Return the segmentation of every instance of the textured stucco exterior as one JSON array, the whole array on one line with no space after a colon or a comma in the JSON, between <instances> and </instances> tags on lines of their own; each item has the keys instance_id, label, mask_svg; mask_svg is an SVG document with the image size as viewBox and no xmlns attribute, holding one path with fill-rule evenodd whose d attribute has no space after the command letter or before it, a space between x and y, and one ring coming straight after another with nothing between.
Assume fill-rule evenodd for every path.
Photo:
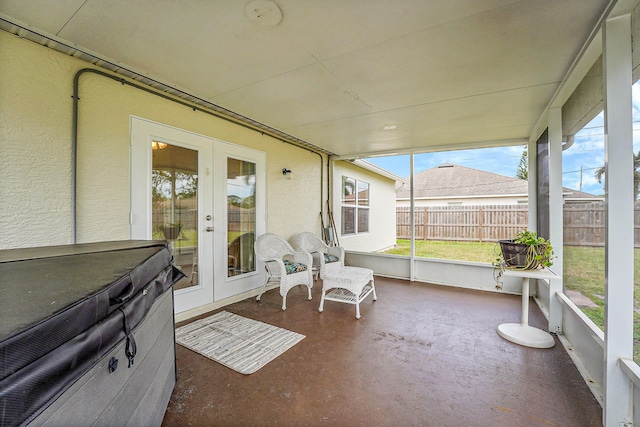
<instances>
[{"instance_id":1,"label":"textured stucco exterior","mask_svg":"<svg viewBox=\"0 0 640 427\"><path fill-rule=\"evenodd\" d=\"M72 60L59 60L62 55L22 40L0 31L0 168L2 175L0 182L0 248L8 248L69 243L71 236L71 110L71 79L52 78L52 74L72 76Z\"/></svg>"},{"instance_id":2,"label":"textured stucco exterior","mask_svg":"<svg viewBox=\"0 0 640 427\"><path fill-rule=\"evenodd\" d=\"M396 242L396 229L395 180L377 174L346 161L338 161L333 164L332 197L333 201L333 213L336 229L340 234L341 226L341 209L342 175L364 181L370 184L370 215L369 232L351 235L339 236L340 245L349 251L370 252L375 252L393 247Z\"/></svg>"},{"instance_id":3,"label":"textured stucco exterior","mask_svg":"<svg viewBox=\"0 0 640 427\"><path fill-rule=\"evenodd\" d=\"M81 75L79 86L79 109L77 179L77 239L78 243L129 238L130 186L130 119L133 115L213 138L265 152L267 159L267 230L287 238L302 230L320 230L320 212L322 197L323 162L321 156L219 118L186 107L93 73ZM0 225L3 234L0 249L65 244L72 243L72 99L74 74L90 64L0 31L0 79L2 86L0 93L0 165L2 172L0 183ZM285 167L294 171L293 179L284 179L280 170Z\"/></svg>"}]
</instances>

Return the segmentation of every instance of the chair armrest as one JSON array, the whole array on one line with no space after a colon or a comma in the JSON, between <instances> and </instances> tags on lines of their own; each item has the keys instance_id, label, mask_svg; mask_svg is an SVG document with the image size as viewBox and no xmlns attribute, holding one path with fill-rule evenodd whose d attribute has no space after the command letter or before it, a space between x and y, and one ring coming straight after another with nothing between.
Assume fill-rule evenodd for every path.
<instances>
[{"instance_id":1,"label":"chair armrest","mask_svg":"<svg viewBox=\"0 0 640 427\"><path fill-rule=\"evenodd\" d=\"M338 257L341 263L344 264L345 254L345 252L343 248L339 246L334 246L336 247L328 247L327 249L327 253L334 256Z\"/></svg>"},{"instance_id":2,"label":"chair armrest","mask_svg":"<svg viewBox=\"0 0 640 427\"><path fill-rule=\"evenodd\" d=\"M274 277L282 277L286 276L286 271L284 263L282 259L274 259L265 262L265 266L267 270L269 276Z\"/></svg>"},{"instance_id":3,"label":"chair armrest","mask_svg":"<svg viewBox=\"0 0 640 427\"><path fill-rule=\"evenodd\" d=\"M324 264L324 256L322 252L315 252L311 253L313 265L316 266L320 266Z\"/></svg>"},{"instance_id":4,"label":"chair armrest","mask_svg":"<svg viewBox=\"0 0 640 427\"><path fill-rule=\"evenodd\" d=\"M311 254L304 252L295 252L291 254L293 258L293 261L298 263L305 264L308 268L310 270L313 264L313 262Z\"/></svg>"}]
</instances>

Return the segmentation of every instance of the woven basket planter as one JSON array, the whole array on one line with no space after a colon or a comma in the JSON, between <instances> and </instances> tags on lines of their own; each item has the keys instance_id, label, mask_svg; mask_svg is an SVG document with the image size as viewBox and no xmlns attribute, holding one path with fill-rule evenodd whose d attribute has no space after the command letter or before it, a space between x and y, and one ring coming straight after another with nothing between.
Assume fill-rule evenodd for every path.
<instances>
[{"instance_id":1,"label":"woven basket planter","mask_svg":"<svg viewBox=\"0 0 640 427\"><path fill-rule=\"evenodd\" d=\"M165 239L170 240L175 240L177 239L179 235L181 230L181 226L179 225L165 225L163 228L163 232Z\"/></svg>"},{"instance_id":2,"label":"woven basket planter","mask_svg":"<svg viewBox=\"0 0 640 427\"><path fill-rule=\"evenodd\" d=\"M546 249L546 245L528 245L514 242L513 240L499 240L500 246L507 267L511 267L523 269L537 269L542 264L541 255L544 255Z\"/></svg>"}]
</instances>

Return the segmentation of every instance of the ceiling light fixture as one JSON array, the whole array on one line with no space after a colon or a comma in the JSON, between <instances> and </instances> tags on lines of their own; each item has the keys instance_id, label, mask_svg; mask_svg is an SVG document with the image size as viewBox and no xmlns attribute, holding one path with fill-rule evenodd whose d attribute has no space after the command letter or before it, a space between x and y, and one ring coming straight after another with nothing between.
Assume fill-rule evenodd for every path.
<instances>
[{"instance_id":1,"label":"ceiling light fixture","mask_svg":"<svg viewBox=\"0 0 640 427\"><path fill-rule=\"evenodd\" d=\"M397 128L397 126L395 125L385 125L383 128L383 130L392 130Z\"/></svg>"},{"instance_id":2,"label":"ceiling light fixture","mask_svg":"<svg viewBox=\"0 0 640 427\"><path fill-rule=\"evenodd\" d=\"M152 141L151 144L153 150L162 149L166 148L169 145L166 143L156 141Z\"/></svg>"}]
</instances>

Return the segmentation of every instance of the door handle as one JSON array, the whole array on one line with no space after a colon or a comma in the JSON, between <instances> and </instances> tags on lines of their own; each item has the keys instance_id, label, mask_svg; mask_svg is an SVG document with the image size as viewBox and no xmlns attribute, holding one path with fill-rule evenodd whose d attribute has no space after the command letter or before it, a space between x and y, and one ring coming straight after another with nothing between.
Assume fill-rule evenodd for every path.
<instances>
[{"instance_id":1,"label":"door handle","mask_svg":"<svg viewBox=\"0 0 640 427\"><path fill-rule=\"evenodd\" d=\"M205 231L208 232L213 232L214 230L214 228L210 226L209 226L205 228Z\"/></svg>"}]
</instances>

